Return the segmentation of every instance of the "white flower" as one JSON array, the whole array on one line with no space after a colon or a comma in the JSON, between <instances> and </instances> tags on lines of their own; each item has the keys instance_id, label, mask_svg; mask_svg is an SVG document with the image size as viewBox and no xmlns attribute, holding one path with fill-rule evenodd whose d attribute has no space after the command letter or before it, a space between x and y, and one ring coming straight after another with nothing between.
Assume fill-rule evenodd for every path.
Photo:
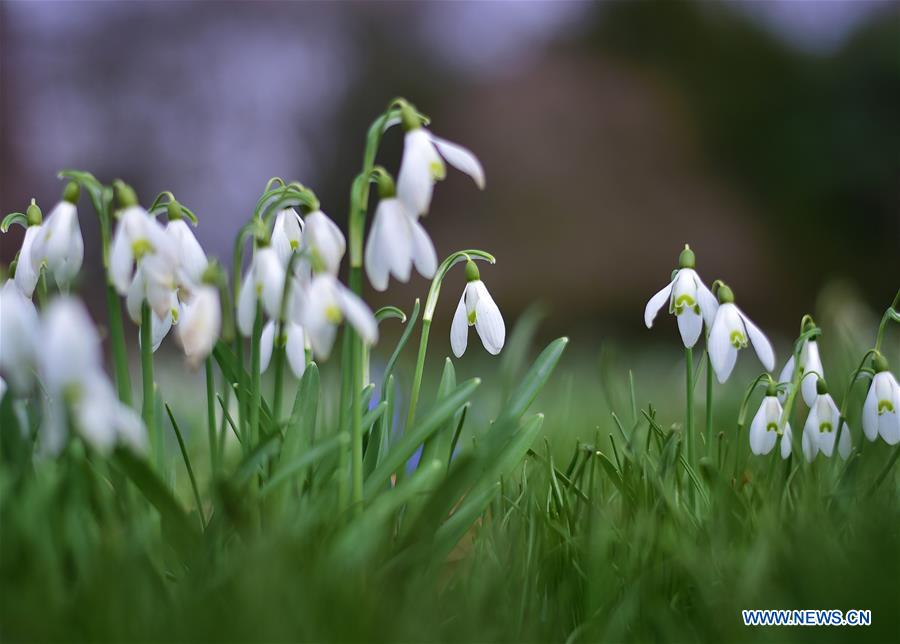
<instances>
[{"instance_id":1,"label":"white flower","mask_svg":"<svg viewBox=\"0 0 900 644\"><path fill-rule=\"evenodd\" d=\"M720 383L724 383L732 372L739 350L745 348L751 341L763 366L770 372L774 367L775 357L770 342L758 327L731 301L725 301L718 308L710 332L708 342L709 346L708 350L711 363Z\"/></svg>"},{"instance_id":2,"label":"white flower","mask_svg":"<svg viewBox=\"0 0 900 644\"><path fill-rule=\"evenodd\" d=\"M5 380L1 376L0 379L0 401L1 403L8 389L8 386Z\"/></svg>"},{"instance_id":3,"label":"white flower","mask_svg":"<svg viewBox=\"0 0 900 644\"><path fill-rule=\"evenodd\" d=\"M684 267L676 271L671 282L652 297L646 305L644 315L646 327L650 328L658 312L667 301L668 310L677 317L679 329L685 347L692 348L699 338L704 321L709 329L715 317L718 305L715 297L692 268Z\"/></svg>"},{"instance_id":4,"label":"white flower","mask_svg":"<svg viewBox=\"0 0 900 644\"><path fill-rule=\"evenodd\" d=\"M61 297L53 300L44 314L41 326L41 341L39 352L42 379L49 397L41 432L42 450L56 453L62 448L66 434L66 419L70 419L76 430L98 451L107 452L118 442L124 443L136 451L145 451L147 442L145 428L136 413L118 400L111 383L102 368L99 336L83 305L72 297ZM71 413L67 415L64 410L67 405Z\"/></svg>"},{"instance_id":5,"label":"white flower","mask_svg":"<svg viewBox=\"0 0 900 644\"><path fill-rule=\"evenodd\" d=\"M297 379L303 375L306 366L305 343L305 335L302 326L292 321L287 321L284 326L283 339L286 355L292 372ZM260 368L261 373L265 372L269 366L275 345L275 336L276 324L274 320L270 320L263 329L261 337Z\"/></svg>"},{"instance_id":6,"label":"white flower","mask_svg":"<svg viewBox=\"0 0 900 644\"><path fill-rule=\"evenodd\" d=\"M221 329L221 310L218 289L207 285L202 285L194 290L189 300L183 304L177 331L179 339L189 364L195 367L211 353L218 339Z\"/></svg>"},{"instance_id":7,"label":"white flower","mask_svg":"<svg viewBox=\"0 0 900 644\"><path fill-rule=\"evenodd\" d=\"M817 379L824 378L824 372L816 340L807 340L803 345L800 355L801 390L803 399L807 405L811 407L817 395L816 388ZM787 383L791 382L795 366L795 360L792 354L784 367L779 377L779 382ZM780 397L784 400L786 394L782 393Z\"/></svg>"},{"instance_id":8,"label":"white flower","mask_svg":"<svg viewBox=\"0 0 900 644\"><path fill-rule=\"evenodd\" d=\"M432 278L437 266L437 255L431 239L419 222L417 216L413 214L396 198L388 197L379 202L365 252L366 271L375 290L384 291L387 287L390 274L402 282L408 282L413 264L423 277Z\"/></svg>"},{"instance_id":9,"label":"white flower","mask_svg":"<svg viewBox=\"0 0 900 644\"><path fill-rule=\"evenodd\" d=\"M41 233L41 225L31 225L26 229L16 266L14 279L16 284L24 295L30 298L33 294L35 288L39 278L40 262L36 262L32 261L32 251L34 239ZM39 266L36 270L35 263Z\"/></svg>"},{"instance_id":10,"label":"white flower","mask_svg":"<svg viewBox=\"0 0 900 644\"><path fill-rule=\"evenodd\" d=\"M42 264L46 264L48 270L52 272L57 283L62 288L67 287L81 268L84 250L83 241L78 219L76 205L64 200L57 204L40 227L39 232L35 235L30 254L33 270L39 273Z\"/></svg>"},{"instance_id":11,"label":"white flower","mask_svg":"<svg viewBox=\"0 0 900 644\"><path fill-rule=\"evenodd\" d=\"M109 264L110 278L120 295L126 295L133 281L136 265L143 263L149 258L155 257L150 277L156 282L165 283L171 282L171 288L175 288L175 274L178 267L177 249L173 239L167 234L165 229L140 206L131 206L122 213L120 221L115 231L111 245Z\"/></svg>"},{"instance_id":12,"label":"white flower","mask_svg":"<svg viewBox=\"0 0 900 644\"><path fill-rule=\"evenodd\" d=\"M324 270L333 275L337 275L346 249L346 244L344 236L339 227L327 216L320 209L307 215L305 219L304 236L305 246L309 253L311 263L316 271Z\"/></svg>"},{"instance_id":13,"label":"white flower","mask_svg":"<svg viewBox=\"0 0 900 644\"><path fill-rule=\"evenodd\" d=\"M36 364L36 353L39 339L38 320L37 312L32 301L21 292L14 280L7 280L0 289L0 369L15 390L26 390L31 385Z\"/></svg>"},{"instance_id":14,"label":"white flower","mask_svg":"<svg viewBox=\"0 0 900 644\"><path fill-rule=\"evenodd\" d=\"M126 295L126 308L132 321L139 326L142 322L142 303L147 300L151 308L151 327L152 351L156 351L173 325L177 323L181 306L178 297L178 292L176 288L162 280L151 278L156 262L152 257L147 259L139 265Z\"/></svg>"},{"instance_id":15,"label":"white flower","mask_svg":"<svg viewBox=\"0 0 900 644\"><path fill-rule=\"evenodd\" d=\"M286 267L293 252L302 248L304 224L297 212L293 209L286 209L281 211L276 215L271 238L271 243L283 265Z\"/></svg>"},{"instance_id":16,"label":"white flower","mask_svg":"<svg viewBox=\"0 0 900 644\"><path fill-rule=\"evenodd\" d=\"M245 336L252 335L256 312L257 301L261 301L265 312L271 319L279 316L286 272L285 268L281 263L276 252L272 247L268 246L256 250L250 267L241 286L238 302L237 319L239 330Z\"/></svg>"},{"instance_id":17,"label":"white flower","mask_svg":"<svg viewBox=\"0 0 900 644\"><path fill-rule=\"evenodd\" d=\"M505 342L505 326L501 313L484 284L479 278L476 267L473 271L474 261L467 265L467 275L468 281L458 304L451 326L451 345L454 355L458 358L463 355L467 347L468 327L474 325L485 349L493 355L499 354Z\"/></svg>"},{"instance_id":18,"label":"white flower","mask_svg":"<svg viewBox=\"0 0 900 644\"><path fill-rule=\"evenodd\" d=\"M201 283L203 274L207 267L208 261L206 255L191 229L183 219L175 219L169 221L166 226L166 232L172 240L174 249L178 259L178 268L177 272L179 285L187 287Z\"/></svg>"},{"instance_id":19,"label":"white flower","mask_svg":"<svg viewBox=\"0 0 900 644\"><path fill-rule=\"evenodd\" d=\"M749 436L751 451L757 455L767 454L772 450L776 443L783 412L781 404L776 396L767 394L763 399L760 406L751 423ZM786 458L790 453L790 444L791 436L789 423L785 423L784 433L782 439L781 450L782 458Z\"/></svg>"},{"instance_id":20,"label":"white flower","mask_svg":"<svg viewBox=\"0 0 900 644\"><path fill-rule=\"evenodd\" d=\"M479 188L483 189L485 184L484 172L480 163L473 153L458 145L435 136L423 127L417 127L408 131L405 136L403 155L397 183L397 196L414 215L427 214L430 207L434 183L445 178L446 172L444 159L452 165L472 178Z\"/></svg>"},{"instance_id":21,"label":"white flower","mask_svg":"<svg viewBox=\"0 0 900 644\"><path fill-rule=\"evenodd\" d=\"M840 413L829 393L819 393L810 409L809 415L805 424L802 439L803 452L810 463L820 451L828 457L832 455L839 423ZM848 458L851 448L850 427L844 422L841 434L838 450L843 459Z\"/></svg>"},{"instance_id":22,"label":"white flower","mask_svg":"<svg viewBox=\"0 0 900 644\"><path fill-rule=\"evenodd\" d=\"M900 386L891 371L883 370L876 373L873 379L863 406L863 427L866 437L873 442L879 434L890 445L900 444Z\"/></svg>"},{"instance_id":23,"label":"white flower","mask_svg":"<svg viewBox=\"0 0 900 644\"><path fill-rule=\"evenodd\" d=\"M308 289L297 294L295 318L307 332L308 340L315 355L322 359L328 358L334 341L337 326L345 319L357 332L366 344L371 345L377 342L378 334L377 324L371 311L361 299L344 286L333 276L327 273L321 273L313 277Z\"/></svg>"}]
</instances>

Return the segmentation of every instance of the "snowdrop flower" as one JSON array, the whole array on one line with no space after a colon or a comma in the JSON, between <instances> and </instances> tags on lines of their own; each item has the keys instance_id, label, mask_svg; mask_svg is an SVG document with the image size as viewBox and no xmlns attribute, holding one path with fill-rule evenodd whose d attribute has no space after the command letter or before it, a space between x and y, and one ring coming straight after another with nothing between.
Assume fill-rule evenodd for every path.
<instances>
[{"instance_id":1,"label":"snowdrop flower","mask_svg":"<svg viewBox=\"0 0 900 644\"><path fill-rule=\"evenodd\" d=\"M831 457L834 449L834 445L840 420L840 413L831 396L827 393L827 389L823 380L819 379L817 383L817 394L804 427L802 439L802 446L804 454L809 462L813 461L816 455L820 450L827 457ZM849 455L851 448L850 428L845 422L841 434L838 450L842 458L846 460Z\"/></svg>"},{"instance_id":2,"label":"snowdrop flower","mask_svg":"<svg viewBox=\"0 0 900 644\"><path fill-rule=\"evenodd\" d=\"M266 314L271 318L277 318L280 312L281 302L286 274L285 268L281 263L277 253L270 245L256 249L250 268L247 273L241 287L238 300L237 320L240 332L245 336L251 336L256 315L257 302L261 301Z\"/></svg>"},{"instance_id":3,"label":"snowdrop flower","mask_svg":"<svg viewBox=\"0 0 900 644\"><path fill-rule=\"evenodd\" d=\"M383 172L379 179L379 191L381 199L376 210L374 220L365 251L365 263L370 282L376 290L383 291L387 288L390 274L402 282L408 282L413 264L423 277L432 278L437 268L437 255L431 239L418 220L418 215L409 210L395 195L394 184L390 177Z\"/></svg>"},{"instance_id":4,"label":"snowdrop flower","mask_svg":"<svg viewBox=\"0 0 900 644\"><path fill-rule=\"evenodd\" d=\"M298 293L294 318L300 323L305 330L311 347L315 355L324 360L330 353L334 340L337 326L345 319L356 331L367 345L371 345L377 342L378 334L377 324L373 314L362 300L339 282L334 276L328 273L320 273L313 277L308 289Z\"/></svg>"},{"instance_id":5,"label":"snowdrop flower","mask_svg":"<svg viewBox=\"0 0 900 644\"><path fill-rule=\"evenodd\" d=\"M164 290L173 290L176 286L176 273L178 266L178 250L172 237L168 235L165 229L140 206L132 205L124 210L113 237L111 245L109 270L111 279L120 295L126 295L133 283L138 265L147 265L144 285L148 287L147 299L159 316L163 316L165 312L165 302L160 292ZM154 293L149 292L150 287L154 288Z\"/></svg>"},{"instance_id":6,"label":"snowdrop flower","mask_svg":"<svg viewBox=\"0 0 900 644\"><path fill-rule=\"evenodd\" d=\"M81 190L76 183L69 183L65 190L63 200L56 205L41 226L39 232L35 235L30 255L33 268L38 274L42 265L46 265L53 275L60 288L66 288L79 271L83 262L84 245L77 214L76 204Z\"/></svg>"},{"instance_id":7,"label":"snowdrop flower","mask_svg":"<svg viewBox=\"0 0 900 644\"><path fill-rule=\"evenodd\" d=\"M305 241L305 247L309 254L313 269L318 272L323 270L333 275L337 275L346 249L346 244L344 236L339 227L326 215L319 209L306 216L303 230Z\"/></svg>"},{"instance_id":8,"label":"snowdrop flower","mask_svg":"<svg viewBox=\"0 0 900 644\"><path fill-rule=\"evenodd\" d=\"M31 298L39 278L40 261L34 262L32 258L32 250L35 238L41 233L42 213L33 198L26 211L26 219L28 224L19 253L14 278L16 284L24 295Z\"/></svg>"},{"instance_id":9,"label":"snowdrop flower","mask_svg":"<svg viewBox=\"0 0 900 644\"><path fill-rule=\"evenodd\" d=\"M879 354L873 360L873 367L876 372L871 384L863 406L863 427L866 437L873 442L879 434L890 446L900 443L900 387L895 377L888 369L888 364L884 357Z\"/></svg>"},{"instance_id":10,"label":"snowdrop flower","mask_svg":"<svg viewBox=\"0 0 900 644\"><path fill-rule=\"evenodd\" d=\"M2 401L5 396L8 389L8 386L5 380L1 377L0 378L0 402L3 402Z\"/></svg>"},{"instance_id":11,"label":"snowdrop flower","mask_svg":"<svg viewBox=\"0 0 900 644\"><path fill-rule=\"evenodd\" d=\"M293 252L302 248L304 224L298 213L293 208L280 211L276 216L271 237L271 243L283 265L286 267Z\"/></svg>"},{"instance_id":12,"label":"snowdrop flower","mask_svg":"<svg viewBox=\"0 0 900 644\"><path fill-rule=\"evenodd\" d=\"M804 342L799 359L801 379L800 383L803 400L811 407L816 397L816 383L819 378L824 378L824 372L816 340L812 339ZM784 367L779 377L779 382L791 382L795 367L795 357L791 355Z\"/></svg>"},{"instance_id":13,"label":"snowdrop flower","mask_svg":"<svg viewBox=\"0 0 900 644\"><path fill-rule=\"evenodd\" d=\"M751 451L757 455L767 454L774 448L779 434L783 413L783 408L776 395L774 386L770 385L769 389L751 423L749 436ZM781 455L784 460L791 452L791 439L792 435L789 422L785 422L784 430L781 443Z\"/></svg>"},{"instance_id":14,"label":"snowdrop flower","mask_svg":"<svg viewBox=\"0 0 900 644\"><path fill-rule=\"evenodd\" d=\"M189 364L194 367L198 366L211 353L220 334L222 321L219 293L216 288L204 284L194 290L189 300L183 304L179 323L177 327L178 336Z\"/></svg>"},{"instance_id":15,"label":"snowdrop flower","mask_svg":"<svg viewBox=\"0 0 900 644\"><path fill-rule=\"evenodd\" d=\"M474 325L485 349L492 355L497 355L503 347L505 340L505 325L500 311L480 278L480 273L474 261L468 260L466 266L466 276L467 282L455 313L451 327L451 345L454 355L458 358L463 355L467 347L468 327Z\"/></svg>"},{"instance_id":16,"label":"snowdrop flower","mask_svg":"<svg viewBox=\"0 0 900 644\"><path fill-rule=\"evenodd\" d=\"M437 137L421 126L418 118L409 107L404 107L402 115L403 123L406 130L403 155L397 183L397 195L413 215L427 214L430 207L434 183L445 178L446 174L445 160L458 169L471 177L479 188L484 189L485 178L482 166L473 153L458 145Z\"/></svg>"},{"instance_id":17,"label":"snowdrop flower","mask_svg":"<svg viewBox=\"0 0 900 644\"><path fill-rule=\"evenodd\" d=\"M32 301L21 292L14 280L10 279L5 281L0 291L0 370L8 379L14 390L26 390L31 384L36 364L36 354L39 337L37 312Z\"/></svg>"},{"instance_id":18,"label":"snowdrop flower","mask_svg":"<svg viewBox=\"0 0 900 644\"><path fill-rule=\"evenodd\" d=\"M646 327L650 329L658 312L666 302L670 313L676 315L681 336L685 347L692 348L699 339L704 322L710 328L718 307L715 297L702 281L695 271L695 255L687 244L679 257L679 269L674 272L671 282L652 297L646 305L644 315Z\"/></svg>"},{"instance_id":19,"label":"snowdrop flower","mask_svg":"<svg viewBox=\"0 0 900 644\"><path fill-rule=\"evenodd\" d=\"M68 406L72 423L78 432L97 450L106 453L117 443L122 442L138 452L145 451L147 442L145 429L136 412L119 401L112 386L102 368L99 336L82 304L73 298L61 297L51 302L42 320L39 360L42 378L50 399L42 429L41 444L44 451L56 453L62 448L66 434L66 415L64 408Z\"/></svg>"},{"instance_id":20,"label":"snowdrop flower","mask_svg":"<svg viewBox=\"0 0 900 644\"><path fill-rule=\"evenodd\" d=\"M174 324L177 324L181 306L179 301L177 288L170 282L150 277L153 273L153 267L156 263L155 258L150 258L139 265L126 295L126 308L132 321L139 326L142 322L142 304L146 299L151 307L151 327L152 351L155 352Z\"/></svg>"},{"instance_id":21,"label":"snowdrop flower","mask_svg":"<svg viewBox=\"0 0 900 644\"><path fill-rule=\"evenodd\" d=\"M763 333L734 303L734 297L730 288L721 283L718 294L720 304L717 310L709 335L709 356L714 370L720 383L724 383L732 372L739 350L747 347L748 342L752 343L763 366L770 372L774 367L775 357L771 344Z\"/></svg>"},{"instance_id":22,"label":"snowdrop flower","mask_svg":"<svg viewBox=\"0 0 900 644\"><path fill-rule=\"evenodd\" d=\"M179 285L187 287L201 283L203 274L208 264L208 260L205 253L187 223L181 217L173 217L171 213L165 231L172 240L172 245L178 260L178 266L177 273ZM177 202L172 202L168 205L177 204ZM172 207L168 212L172 213Z\"/></svg>"},{"instance_id":23,"label":"snowdrop flower","mask_svg":"<svg viewBox=\"0 0 900 644\"><path fill-rule=\"evenodd\" d=\"M305 338L304 330L302 326L293 321L286 321L279 344L285 347L285 352L292 372L296 378L300 378L306 369ZM269 366L276 343L275 333L276 329L276 324L274 320L270 320L263 328L261 338L260 373L265 372Z\"/></svg>"}]
</instances>

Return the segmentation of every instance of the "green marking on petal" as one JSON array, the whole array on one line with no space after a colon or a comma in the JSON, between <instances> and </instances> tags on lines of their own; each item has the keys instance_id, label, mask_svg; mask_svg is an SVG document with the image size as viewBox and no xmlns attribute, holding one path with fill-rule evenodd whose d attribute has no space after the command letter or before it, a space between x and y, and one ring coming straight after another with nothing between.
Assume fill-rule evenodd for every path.
<instances>
[{"instance_id":1,"label":"green marking on petal","mask_svg":"<svg viewBox=\"0 0 900 644\"><path fill-rule=\"evenodd\" d=\"M144 255L153 251L153 247L148 239L139 239L132 242L132 254L136 260L140 260Z\"/></svg>"},{"instance_id":2,"label":"green marking on petal","mask_svg":"<svg viewBox=\"0 0 900 644\"><path fill-rule=\"evenodd\" d=\"M467 314L468 322L468 324L471 326L475 324L477 315L475 310L472 311Z\"/></svg>"},{"instance_id":3,"label":"green marking on petal","mask_svg":"<svg viewBox=\"0 0 900 644\"><path fill-rule=\"evenodd\" d=\"M828 433L833 432L833 427L831 423L829 422L824 422L819 424L819 429L821 433Z\"/></svg>"},{"instance_id":4,"label":"green marking on petal","mask_svg":"<svg viewBox=\"0 0 900 644\"><path fill-rule=\"evenodd\" d=\"M699 308L695 300L690 295L682 294L674 301L673 306L675 314L678 315L682 314L686 308L693 309L697 312L699 312Z\"/></svg>"},{"instance_id":5,"label":"green marking on petal","mask_svg":"<svg viewBox=\"0 0 900 644\"><path fill-rule=\"evenodd\" d=\"M778 425L779 424L771 422L767 424L766 429L768 431L774 431L777 433L779 429Z\"/></svg>"},{"instance_id":6,"label":"green marking on petal","mask_svg":"<svg viewBox=\"0 0 900 644\"><path fill-rule=\"evenodd\" d=\"M292 250L296 250L299 246L299 242L296 240L290 240L290 246Z\"/></svg>"},{"instance_id":7,"label":"green marking on petal","mask_svg":"<svg viewBox=\"0 0 900 644\"><path fill-rule=\"evenodd\" d=\"M429 169L432 179L437 181L442 180L446 177L446 169L444 163L440 161L434 161L429 165Z\"/></svg>"},{"instance_id":8,"label":"green marking on petal","mask_svg":"<svg viewBox=\"0 0 900 644\"><path fill-rule=\"evenodd\" d=\"M342 320L342 314L338 306L332 304L325 308L325 316L328 321L333 324L338 325Z\"/></svg>"},{"instance_id":9,"label":"green marking on petal","mask_svg":"<svg viewBox=\"0 0 900 644\"><path fill-rule=\"evenodd\" d=\"M747 339L742 332L736 330L731 332L730 337L730 343L737 349L741 349L746 347L748 343Z\"/></svg>"},{"instance_id":10,"label":"green marking on petal","mask_svg":"<svg viewBox=\"0 0 900 644\"><path fill-rule=\"evenodd\" d=\"M893 413L895 410L893 405L891 401L885 400L879 400L878 403L878 415L882 415L885 413Z\"/></svg>"}]
</instances>

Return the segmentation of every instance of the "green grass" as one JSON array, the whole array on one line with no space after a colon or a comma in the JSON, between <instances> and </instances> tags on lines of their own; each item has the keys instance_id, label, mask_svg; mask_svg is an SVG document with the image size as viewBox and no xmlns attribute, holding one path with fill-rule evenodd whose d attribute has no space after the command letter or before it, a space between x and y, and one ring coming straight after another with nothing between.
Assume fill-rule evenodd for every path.
<instances>
[{"instance_id":1,"label":"green grass","mask_svg":"<svg viewBox=\"0 0 900 644\"><path fill-rule=\"evenodd\" d=\"M415 428L374 453L367 441L365 505L360 513L337 511L337 478L346 474L337 455L350 444L338 424L336 367L307 371L298 405L283 435L266 428L259 446L245 454L232 438L221 476L210 477L203 409L173 394L173 415L184 432L202 503L202 521L171 424L163 472L121 451L107 461L75 441L58 461L30 460L28 444L16 433L9 396L2 405L3 464L0 473L0 633L5 641L239 641L745 641L895 640L900 627L900 488L896 466L876 485L897 448L861 442L857 408L850 418L856 452L848 463L820 458L813 465L751 455L734 419L753 369L745 364L728 385L716 388L716 442L707 446L702 439L703 400L697 406L699 465L691 469L683 459L683 382L676 348L639 350L625 346L568 351L550 376L566 345L554 342L529 370L536 320L531 314L519 323L499 363L465 361L428 372ZM874 613L868 628L744 628L741 608L864 608ZM838 333L824 349L833 387L842 392L858 348ZM429 446L420 466L391 488L389 474L423 441ZM380 419L406 416L402 395ZM453 436L462 421L456 456L447 468ZM411 365L402 362L395 377L407 381ZM467 377L468 369L486 376L480 386ZM793 422L798 434L806 411L796 410ZM233 367L224 353L220 363L226 372Z\"/></svg>"}]
</instances>

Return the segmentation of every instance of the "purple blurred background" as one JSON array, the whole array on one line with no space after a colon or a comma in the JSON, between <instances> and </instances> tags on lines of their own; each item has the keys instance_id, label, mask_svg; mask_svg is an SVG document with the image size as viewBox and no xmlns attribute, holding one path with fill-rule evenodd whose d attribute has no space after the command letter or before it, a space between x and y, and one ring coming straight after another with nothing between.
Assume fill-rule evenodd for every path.
<instances>
[{"instance_id":1,"label":"purple blurred background","mask_svg":"<svg viewBox=\"0 0 900 644\"><path fill-rule=\"evenodd\" d=\"M535 299L549 306L549 327L639 331L644 302L666 281L684 241L693 244L706 282L723 277L757 319L788 334L830 280L844 280L874 307L884 308L898 286L900 239L900 24L897 4L885 2L652 2L607 4L579 2L2 2L0 8L0 209L21 211L33 195L47 212L60 194L59 168L85 168L107 182L118 176L133 184L145 203L166 188L200 215L199 239L226 263L232 238L271 175L299 180L317 190L325 211L344 226L350 181L360 166L366 127L393 97L403 94L432 118L434 132L472 148L484 162L488 180L484 194L456 172L438 188L427 226L441 255L469 246L492 250L500 262L482 274L510 319ZM95 216L85 199L80 210L86 243L85 286L99 278ZM428 287L417 276L409 286L391 289L389 300L405 308ZM379 161L395 170L400 154L400 131L391 132ZM0 258L6 264L15 256L21 232L0 237Z\"/></svg>"}]
</instances>

